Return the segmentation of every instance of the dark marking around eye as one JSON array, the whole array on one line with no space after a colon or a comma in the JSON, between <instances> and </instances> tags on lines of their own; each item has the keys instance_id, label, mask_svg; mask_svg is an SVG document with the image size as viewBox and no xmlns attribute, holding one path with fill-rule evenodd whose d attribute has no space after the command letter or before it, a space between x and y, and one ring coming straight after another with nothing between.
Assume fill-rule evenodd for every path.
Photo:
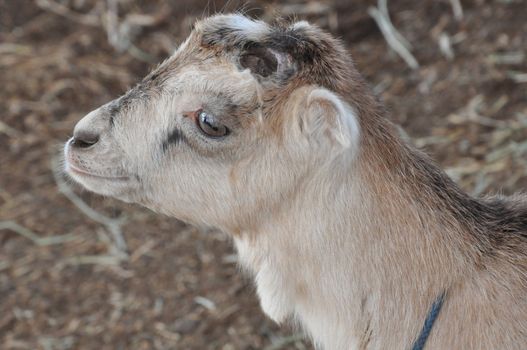
<instances>
[{"instance_id":1,"label":"dark marking around eye","mask_svg":"<svg viewBox=\"0 0 527 350\"><path fill-rule=\"evenodd\" d=\"M180 129L175 128L168 136L162 144L163 153L164 152L166 152L171 145L176 145L183 141L184 142L185 141L185 137L181 131Z\"/></svg>"}]
</instances>

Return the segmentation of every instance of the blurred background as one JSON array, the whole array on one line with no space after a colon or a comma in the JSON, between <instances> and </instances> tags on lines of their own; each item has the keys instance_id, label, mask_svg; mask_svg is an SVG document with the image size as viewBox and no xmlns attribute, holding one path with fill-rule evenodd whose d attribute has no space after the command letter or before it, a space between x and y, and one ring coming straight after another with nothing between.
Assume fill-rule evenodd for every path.
<instances>
[{"instance_id":1,"label":"blurred background","mask_svg":"<svg viewBox=\"0 0 527 350\"><path fill-rule=\"evenodd\" d=\"M191 0L166 1L128 0L0 0L0 349L225 349L312 349L295 328L278 328L261 313L251 282L238 271L233 248L225 236L217 232L202 232L175 220L152 213L145 209L92 195L63 180L54 159L76 123L84 114L125 92L171 52L187 36L195 19L220 11L240 10L263 19L304 18L321 26L345 41L358 67L390 110L392 119L403 127L405 137L434 156L465 190L477 195L499 192L509 194L523 189L527 182L527 0L504 0L274 1L230 2Z\"/></svg>"}]
</instances>

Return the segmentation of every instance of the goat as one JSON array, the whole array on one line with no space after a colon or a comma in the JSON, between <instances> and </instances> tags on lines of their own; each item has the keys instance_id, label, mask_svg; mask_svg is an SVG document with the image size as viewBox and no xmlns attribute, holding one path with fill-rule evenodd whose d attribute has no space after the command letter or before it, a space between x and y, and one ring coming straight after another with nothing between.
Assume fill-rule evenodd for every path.
<instances>
[{"instance_id":1,"label":"goat","mask_svg":"<svg viewBox=\"0 0 527 350\"><path fill-rule=\"evenodd\" d=\"M233 237L241 265L254 276L263 311L276 322L298 321L319 349L409 349L416 341L433 304L444 294L443 304L426 343L427 349L525 349L527 345L527 199L519 195L513 197L473 198L466 194L429 158L400 138L381 104L366 85L340 41L308 22L271 25L236 14L220 14L197 22L187 40L171 56L125 95L91 112L76 124L73 137L65 144L66 171L74 180L93 192L137 203L196 225L214 227Z\"/></svg>"}]
</instances>

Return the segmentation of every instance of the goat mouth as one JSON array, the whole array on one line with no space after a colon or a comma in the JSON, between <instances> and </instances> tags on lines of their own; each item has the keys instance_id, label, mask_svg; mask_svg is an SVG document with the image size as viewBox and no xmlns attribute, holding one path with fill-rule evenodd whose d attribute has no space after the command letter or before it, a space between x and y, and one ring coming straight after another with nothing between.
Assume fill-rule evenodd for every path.
<instances>
[{"instance_id":1,"label":"goat mouth","mask_svg":"<svg viewBox=\"0 0 527 350\"><path fill-rule=\"evenodd\" d=\"M67 163L66 167L67 171L74 174L79 176L93 178L102 180L117 181L125 181L131 179L127 176L107 176L96 174L91 173L76 167L68 163Z\"/></svg>"}]
</instances>

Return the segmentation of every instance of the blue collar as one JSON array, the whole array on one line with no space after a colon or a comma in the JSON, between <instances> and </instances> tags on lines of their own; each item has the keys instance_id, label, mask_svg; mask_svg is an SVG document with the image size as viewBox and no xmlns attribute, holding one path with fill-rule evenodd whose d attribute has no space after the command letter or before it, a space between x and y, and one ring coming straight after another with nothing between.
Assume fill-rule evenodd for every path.
<instances>
[{"instance_id":1,"label":"blue collar","mask_svg":"<svg viewBox=\"0 0 527 350\"><path fill-rule=\"evenodd\" d=\"M445 296L445 293L442 293L435 301L432 306L428 314L418 338L416 340L413 345L412 350L423 350L432 328L443 305L444 300Z\"/></svg>"}]
</instances>

